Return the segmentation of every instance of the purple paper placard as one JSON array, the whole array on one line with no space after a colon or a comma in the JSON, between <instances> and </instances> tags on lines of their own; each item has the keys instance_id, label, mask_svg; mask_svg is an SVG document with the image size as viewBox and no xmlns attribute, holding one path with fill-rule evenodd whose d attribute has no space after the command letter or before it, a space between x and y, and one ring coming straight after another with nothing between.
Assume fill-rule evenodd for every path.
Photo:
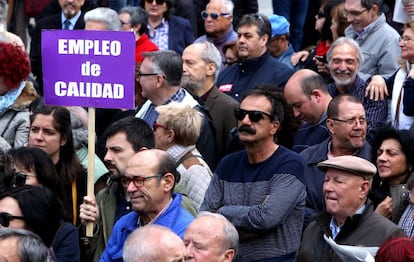
<instances>
[{"instance_id":1,"label":"purple paper placard","mask_svg":"<svg viewBox=\"0 0 414 262\"><path fill-rule=\"evenodd\" d=\"M45 103L53 105L78 106L100 108L119 108L130 109L134 108L135 62L135 40L132 32L102 31L74 30L44 30L42 34L42 54Z\"/></svg>"}]
</instances>

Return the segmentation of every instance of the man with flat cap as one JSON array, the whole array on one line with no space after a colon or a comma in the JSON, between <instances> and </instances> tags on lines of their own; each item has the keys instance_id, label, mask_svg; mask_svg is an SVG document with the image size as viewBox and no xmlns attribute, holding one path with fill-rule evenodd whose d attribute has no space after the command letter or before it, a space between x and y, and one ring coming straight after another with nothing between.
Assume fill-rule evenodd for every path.
<instances>
[{"instance_id":1,"label":"man with flat cap","mask_svg":"<svg viewBox=\"0 0 414 262\"><path fill-rule=\"evenodd\" d=\"M375 213L371 202L366 198L370 189L373 176L377 171L375 166L370 162L362 158L350 155L331 158L318 163L318 167L326 172L323 188L323 192L326 208L316 216L314 221L306 228L303 235L302 242L296 255L296 261L341 261L334 251L324 239L324 235L331 238L338 244L365 247L378 247L389 238L404 236L404 232L396 225L382 216Z\"/></svg>"}]
</instances>

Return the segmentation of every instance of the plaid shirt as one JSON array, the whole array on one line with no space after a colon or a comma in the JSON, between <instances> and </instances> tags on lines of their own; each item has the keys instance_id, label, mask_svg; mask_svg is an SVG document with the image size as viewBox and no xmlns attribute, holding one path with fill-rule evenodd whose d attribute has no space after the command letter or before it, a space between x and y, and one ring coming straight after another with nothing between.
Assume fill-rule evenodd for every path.
<instances>
[{"instance_id":1,"label":"plaid shirt","mask_svg":"<svg viewBox=\"0 0 414 262\"><path fill-rule=\"evenodd\" d=\"M151 41L155 43L160 50L167 50L169 49L168 44L169 35L168 37L169 29L169 25L167 20L163 19L162 20L161 22L156 28L152 29L149 24L148 27L148 34Z\"/></svg>"},{"instance_id":2,"label":"plaid shirt","mask_svg":"<svg viewBox=\"0 0 414 262\"><path fill-rule=\"evenodd\" d=\"M412 216L412 215L414 211L414 206L411 202L406 208L398 223L398 226L406 233L408 237L413 237L414 235L414 220Z\"/></svg>"}]
</instances>

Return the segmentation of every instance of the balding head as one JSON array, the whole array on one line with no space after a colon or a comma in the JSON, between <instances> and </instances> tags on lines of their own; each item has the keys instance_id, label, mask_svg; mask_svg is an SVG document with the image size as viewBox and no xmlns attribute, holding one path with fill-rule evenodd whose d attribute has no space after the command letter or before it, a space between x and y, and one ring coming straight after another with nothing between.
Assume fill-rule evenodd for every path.
<instances>
[{"instance_id":1,"label":"balding head","mask_svg":"<svg viewBox=\"0 0 414 262\"><path fill-rule=\"evenodd\" d=\"M314 71L306 69L302 69L293 74L285 86L284 93L287 103L293 107L295 117L310 124L316 124L321 118L326 111L331 97L328 92L323 78Z\"/></svg>"},{"instance_id":2,"label":"balding head","mask_svg":"<svg viewBox=\"0 0 414 262\"><path fill-rule=\"evenodd\" d=\"M185 258L185 249L184 244L180 237L179 237L169 229L159 225L151 224L137 229L130 235L125 242L123 249L123 258L125 262L146 262L159 261L161 262L166 261L183 262Z\"/></svg>"}]
</instances>

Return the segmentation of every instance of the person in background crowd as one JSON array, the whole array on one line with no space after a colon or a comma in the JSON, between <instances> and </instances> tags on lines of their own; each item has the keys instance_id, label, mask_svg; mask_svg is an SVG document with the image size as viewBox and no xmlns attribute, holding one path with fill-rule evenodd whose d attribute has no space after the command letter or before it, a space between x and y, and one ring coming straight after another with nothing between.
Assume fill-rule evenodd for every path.
<instances>
[{"instance_id":1,"label":"person in background crowd","mask_svg":"<svg viewBox=\"0 0 414 262\"><path fill-rule=\"evenodd\" d=\"M326 125L332 135L322 142L304 150L300 153L305 163L305 170L307 195L305 219L305 226L314 220L314 216L325 208L325 200L322 189L325 177L325 173L317 167L318 163L331 158L346 155L352 155L360 157L370 161L372 160L370 144L366 141L367 120L364 107L358 98L348 94L335 96L328 105Z\"/></svg>"},{"instance_id":2,"label":"person in background crowd","mask_svg":"<svg viewBox=\"0 0 414 262\"><path fill-rule=\"evenodd\" d=\"M41 34L42 30L47 29L62 29L69 30L80 29L84 29L85 25L84 18L84 14L81 10L81 8L84 4L86 0L59 0L59 4L61 9L61 12L45 17L36 22L36 25L32 36L30 50L30 57L33 75L34 75L39 86L39 91L40 95L43 95L43 76L42 67L41 38Z\"/></svg>"},{"instance_id":3,"label":"person in background crowd","mask_svg":"<svg viewBox=\"0 0 414 262\"><path fill-rule=\"evenodd\" d=\"M347 21L347 17L344 14L345 10L344 3L341 3L336 6L332 8L331 15L332 21L331 19L331 24L330 29L332 33L333 42L334 41L335 41L340 37L341 37L345 36L345 29L351 24Z\"/></svg>"},{"instance_id":4,"label":"person in background crowd","mask_svg":"<svg viewBox=\"0 0 414 262\"><path fill-rule=\"evenodd\" d=\"M238 123L238 133L240 141L244 144L245 149L229 155L223 158L216 169L212 180L206 192L205 198L200 210L219 213L227 218L237 228L240 238L240 248L235 260L240 261L267 260L272 261L292 261L299 245L302 230L306 193L303 162L299 155L276 143L274 139L280 128L284 115L283 105L269 89L253 89L244 95L239 108L233 111Z\"/></svg>"},{"instance_id":5,"label":"person in background crowd","mask_svg":"<svg viewBox=\"0 0 414 262\"><path fill-rule=\"evenodd\" d=\"M345 14L350 25L345 29L345 36L349 38L355 39L363 53L364 58L360 69L359 76L365 81L373 75L381 75L384 77L390 77L398 68L398 60L400 56L400 50L398 47L400 34L388 24L384 15L381 10L382 4L382 0L345 0Z\"/></svg>"},{"instance_id":6,"label":"person in background crowd","mask_svg":"<svg viewBox=\"0 0 414 262\"><path fill-rule=\"evenodd\" d=\"M6 228L0 228L0 258L6 261L20 261L43 262L54 262L53 256L38 235L37 235L30 231L22 229Z\"/></svg>"},{"instance_id":7,"label":"person in background crowd","mask_svg":"<svg viewBox=\"0 0 414 262\"><path fill-rule=\"evenodd\" d=\"M227 95L220 92L215 85L215 81L220 71L221 61L220 55L216 47L211 43L207 42L190 44L184 51L182 56L183 60L183 74L181 83L183 87L201 100L209 110L215 132L216 146L216 157L217 161L229 152L230 138L230 132L237 125L237 121L233 116L233 110L238 107L239 103L234 99Z\"/></svg>"},{"instance_id":8,"label":"person in background crowd","mask_svg":"<svg viewBox=\"0 0 414 262\"><path fill-rule=\"evenodd\" d=\"M0 42L0 137L4 139L11 147L19 147L23 146L27 143L29 115L29 105L38 95L31 81L26 80L31 70L29 58L26 52L16 45L12 43Z\"/></svg>"},{"instance_id":9,"label":"person in background crowd","mask_svg":"<svg viewBox=\"0 0 414 262\"><path fill-rule=\"evenodd\" d=\"M77 228L69 222L63 222L61 204L56 197L54 193L45 187L37 186L20 186L3 192L0 196L0 223L2 227L18 228L30 230L40 236L46 246L52 248L56 261L69 262L73 262L80 261L79 237Z\"/></svg>"},{"instance_id":10,"label":"person in background crowd","mask_svg":"<svg viewBox=\"0 0 414 262\"><path fill-rule=\"evenodd\" d=\"M135 230L130 234L125 242L123 249L123 261L126 262L161 261L165 261L184 262L186 256L183 241L173 232L169 228L154 224L141 227Z\"/></svg>"},{"instance_id":11,"label":"person in background crowd","mask_svg":"<svg viewBox=\"0 0 414 262\"><path fill-rule=\"evenodd\" d=\"M378 262L398 262L405 261L410 262L414 261L414 238L400 237L398 238L393 238L388 240L382 244L376 254L375 261Z\"/></svg>"},{"instance_id":12,"label":"person in background crowd","mask_svg":"<svg viewBox=\"0 0 414 262\"><path fill-rule=\"evenodd\" d=\"M202 211L192 223L188 227L184 235L184 242L187 253L187 261L208 262L232 262L237 253L239 244L239 238L238 233L233 224L222 215L205 211Z\"/></svg>"},{"instance_id":13,"label":"person in background crowd","mask_svg":"<svg viewBox=\"0 0 414 262\"><path fill-rule=\"evenodd\" d=\"M155 109L159 114L157 121L153 125L156 148L167 151L175 160L177 164L177 170L180 174L180 181L176 185L183 185L186 189L188 195L194 203L198 211L204 198L205 193L212 177L212 173L208 165L203 159L200 153L196 148L195 144L199 136L202 122L202 118L199 112L189 106L173 102L166 105L160 105Z\"/></svg>"},{"instance_id":14,"label":"person in background crowd","mask_svg":"<svg viewBox=\"0 0 414 262\"><path fill-rule=\"evenodd\" d=\"M373 201L376 208L376 212L388 218L397 224L409 203L407 184L408 179L414 166L414 160L411 158L414 153L413 143L410 138L407 130L398 130L388 127L380 131L376 137L372 145L372 155L378 169L378 177L375 177L373 187L370 198Z\"/></svg>"},{"instance_id":15,"label":"person in background crowd","mask_svg":"<svg viewBox=\"0 0 414 262\"><path fill-rule=\"evenodd\" d=\"M238 61L239 60L237 48L237 42L235 41L228 43L223 46L222 50L223 56L224 54L224 59L223 63L224 67L223 69L228 67L232 65Z\"/></svg>"},{"instance_id":16,"label":"person in background crowd","mask_svg":"<svg viewBox=\"0 0 414 262\"><path fill-rule=\"evenodd\" d=\"M298 153L316 144L320 143L331 136L326 125L327 113L328 106L332 98L327 90L326 85L322 76L311 70L307 69L301 69L296 72L289 80L286 85L284 91L284 95L288 104L292 106L295 118L300 119L302 125L295 135L292 150Z\"/></svg>"},{"instance_id":17,"label":"person in background crowd","mask_svg":"<svg viewBox=\"0 0 414 262\"><path fill-rule=\"evenodd\" d=\"M225 61L225 57L223 51L223 46L226 44L237 40L237 35L232 26L234 3L230 0L211 0L204 11L201 12L201 15L204 20L204 25L206 33L205 35L201 36L194 41L194 43L200 43L206 41L212 42L220 52L222 61Z\"/></svg>"},{"instance_id":18,"label":"person in background crowd","mask_svg":"<svg viewBox=\"0 0 414 262\"><path fill-rule=\"evenodd\" d=\"M269 41L268 49L270 54L291 68L294 68L291 62L291 58L294 53L293 47L289 42L289 28L290 26L288 22L285 17L276 15L270 15L268 16L272 29L272 36Z\"/></svg>"},{"instance_id":19,"label":"person in background crowd","mask_svg":"<svg viewBox=\"0 0 414 262\"><path fill-rule=\"evenodd\" d=\"M113 10L109 8L103 7L99 7L89 11L85 13L84 19L85 23L85 30L100 30L119 31L121 28L121 23L119 19L118 14Z\"/></svg>"},{"instance_id":20,"label":"person in background crowd","mask_svg":"<svg viewBox=\"0 0 414 262\"><path fill-rule=\"evenodd\" d=\"M83 195L86 195L86 172L78 158L74 147L70 116L70 112L65 107L43 105L36 108L30 118L30 127L28 143L28 147L36 147L42 149L50 158L54 164L63 186L63 193L62 191L63 201L64 217L65 221L71 222L75 225L79 225L80 221L78 217L78 207L82 202Z\"/></svg>"},{"instance_id":21,"label":"person in background crowd","mask_svg":"<svg viewBox=\"0 0 414 262\"><path fill-rule=\"evenodd\" d=\"M231 96L238 101L240 101L244 93L249 90L260 84L274 84L282 88L294 71L287 66L270 55L267 50L268 42L272 34L271 26L269 21L266 16L258 14L249 14L242 17L239 24L238 31L237 49L238 49L239 62L224 70L219 75L216 84L219 90Z\"/></svg>"},{"instance_id":22,"label":"person in background crowd","mask_svg":"<svg viewBox=\"0 0 414 262\"><path fill-rule=\"evenodd\" d=\"M372 202L367 199L371 186L372 178L376 173L377 169L371 162L359 157L347 155L332 158L318 163L318 168L326 172L323 187L323 193L326 205L326 208L318 214L313 222L308 226L304 232L301 244L296 255L296 261L300 262L305 261L343 261L335 252L323 237L330 237L338 244L365 247L378 247L387 240L396 237L405 236L404 232L396 225L382 216L374 212Z\"/></svg>"},{"instance_id":23,"label":"person in background crowd","mask_svg":"<svg viewBox=\"0 0 414 262\"><path fill-rule=\"evenodd\" d=\"M148 15L144 9L140 7L124 6L119 12L119 18L121 22L121 31L133 31L134 33L136 43L135 50L135 61L141 64L144 58L142 55L143 52L156 51L159 49L149 38L147 34Z\"/></svg>"},{"instance_id":24,"label":"person in background crowd","mask_svg":"<svg viewBox=\"0 0 414 262\"><path fill-rule=\"evenodd\" d=\"M160 50L172 50L181 55L185 47L192 43L194 40L194 36L192 32L192 28L190 22L186 19L174 15L174 0L142 0L140 4L147 12L149 16L148 21L148 34L151 41L155 43Z\"/></svg>"},{"instance_id":25,"label":"person in background crowd","mask_svg":"<svg viewBox=\"0 0 414 262\"><path fill-rule=\"evenodd\" d=\"M119 219L114 225L111 236L105 249L99 261L122 261L122 249L127 238L135 229L150 224L156 224L168 227L178 236L183 237L185 231L187 227L195 218L180 206L182 199L180 194L173 193L174 185L180 181L180 175L176 170L176 164L173 158L169 156L167 152L156 149L141 150L128 160L125 176L121 178L121 182L127 189L128 194L131 200L131 205L134 212L130 212Z\"/></svg>"}]
</instances>

